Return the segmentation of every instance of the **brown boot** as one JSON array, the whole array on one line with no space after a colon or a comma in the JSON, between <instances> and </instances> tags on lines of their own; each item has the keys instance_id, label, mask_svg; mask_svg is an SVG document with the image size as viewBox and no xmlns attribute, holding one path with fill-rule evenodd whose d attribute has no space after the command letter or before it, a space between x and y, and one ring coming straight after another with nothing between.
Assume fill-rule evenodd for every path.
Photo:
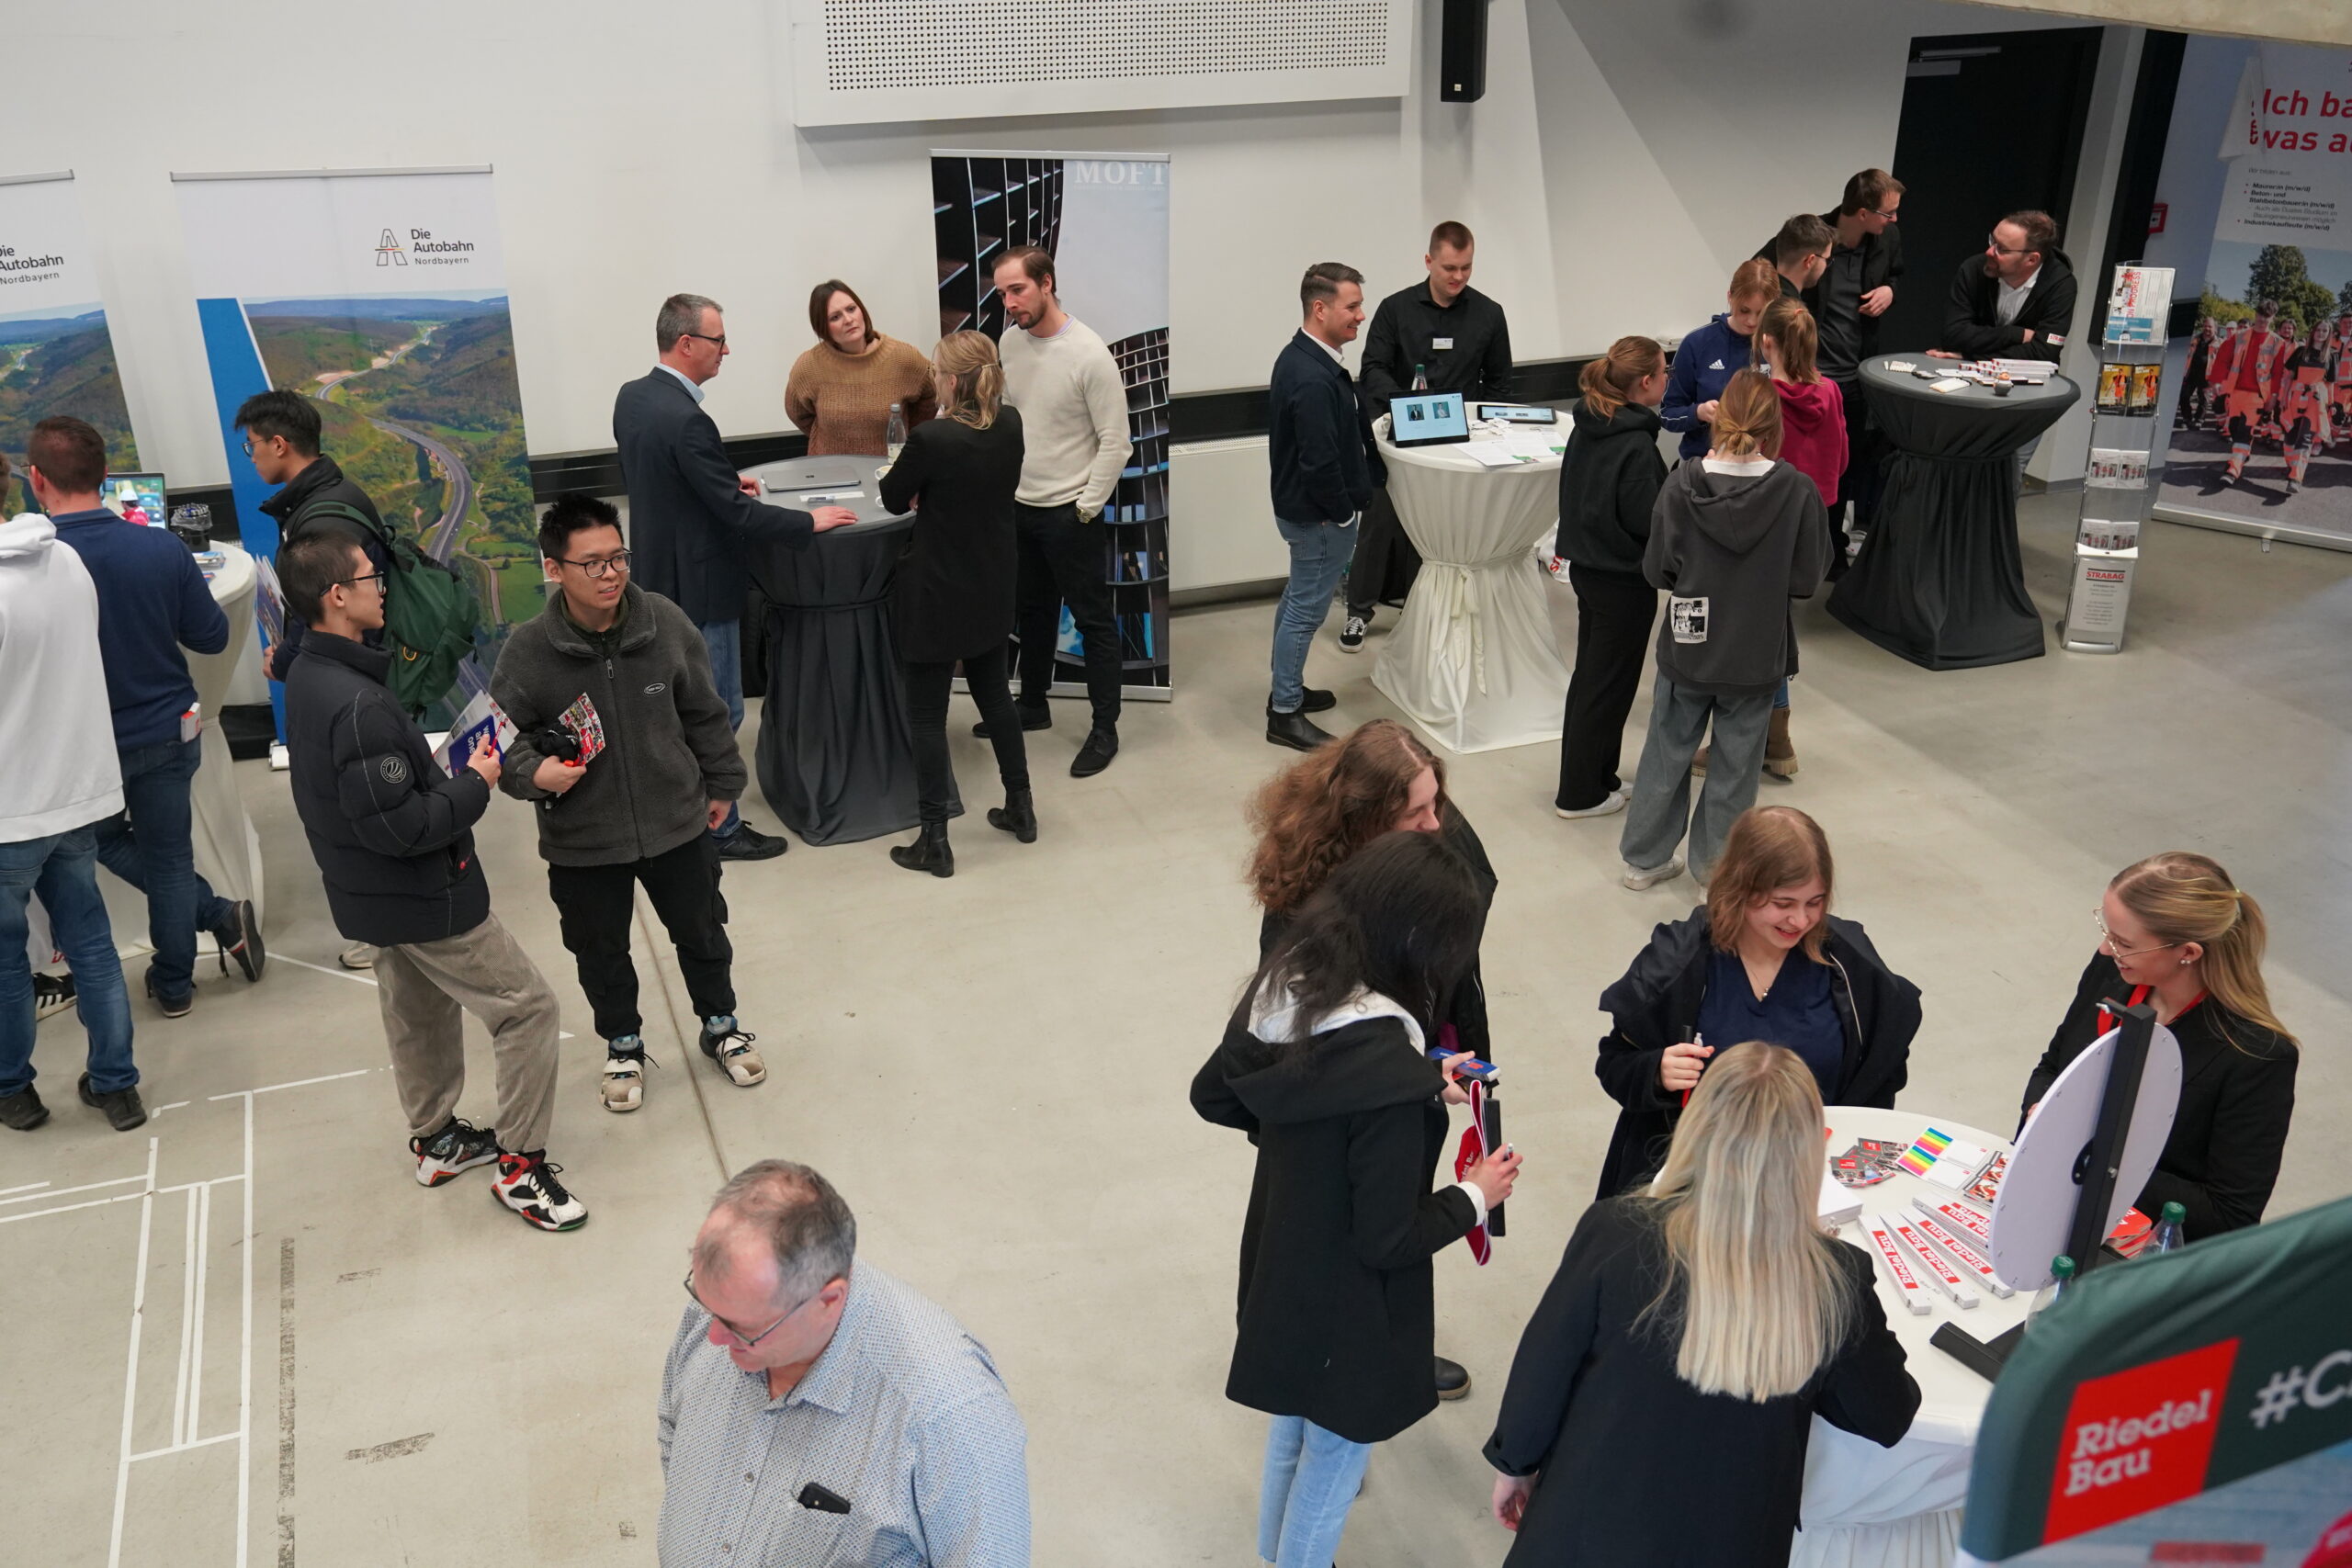
<instances>
[{"instance_id":1,"label":"brown boot","mask_svg":"<svg viewBox=\"0 0 2352 1568\"><path fill-rule=\"evenodd\" d=\"M1799 771L1799 764L1790 735L1790 708L1777 707L1771 711L1763 765L1764 772L1783 780L1792 779Z\"/></svg>"}]
</instances>

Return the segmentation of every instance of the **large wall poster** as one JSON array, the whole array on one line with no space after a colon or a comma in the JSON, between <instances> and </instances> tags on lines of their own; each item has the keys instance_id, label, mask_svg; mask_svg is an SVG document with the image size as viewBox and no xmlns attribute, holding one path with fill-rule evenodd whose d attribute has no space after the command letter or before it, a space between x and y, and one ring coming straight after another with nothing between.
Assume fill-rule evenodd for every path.
<instances>
[{"instance_id":1,"label":"large wall poster","mask_svg":"<svg viewBox=\"0 0 2352 1568\"><path fill-rule=\"evenodd\" d=\"M1059 299L1067 310L1102 337L1118 365L1126 391L1132 447L1125 470L1102 515L1103 569L1113 592L1127 696L1163 699L1170 694L1169 546L1169 161L1165 156L1117 157L937 152L932 158L941 333L971 327L1001 340L1007 323L992 282L992 259L1012 245L1035 244L1055 256ZM1068 694L1083 691L1080 644L1065 608L1057 649L1057 690Z\"/></svg>"},{"instance_id":2,"label":"large wall poster","mask_svg":"<svg viewBox=\"0 0 2352 1568\"><path fill-rule=\"evenodd\" d=\"M2218 154L2203 176L2220 184L2219 217L2204 267L2182 272L2180 294L2202 281L2196 327L2179 351L2170 453L2157 504L2165 516L2270 531L2352 548L2352 54L2309 48L2262 45L2247 57ZM2188 160L2208 161L2206 149L2173 147L2167 156L2167 182Z\"/></svg>"},{"instance_id":3,"label":"large wall poster","mask_svg":"<svg viewBox=\"0 0 2352 1568\"><path fill-rule=\"evenodd\" d=\"M248 548L274 554L276 525L257 508L270 491L241 453L232 416L244 397L274 386L300 390L318 401L324 426L322 448L369 493L389 523L415 531L429 553L471 576L489 624L477 653L487 670L508 626L536 616L544 604L526 436L491 174L486 170L298 175L176 175L215 397Z\"/></svg>"},{"instance_id":4,"label":"large wall poster","mask_svg":"<svg viewBox=\"0 0 2352 1568\"><path fill-rule=\"evenodd\" d=\"M13 482L0 491L0 519L35 507L23 474L27 442L33 425L46 416L73 415L91 423L106 439L111 467L120 472L139 469L137 447L71 173L0 177L0 447L16 469Z\"/></svg>"}]
</instances>

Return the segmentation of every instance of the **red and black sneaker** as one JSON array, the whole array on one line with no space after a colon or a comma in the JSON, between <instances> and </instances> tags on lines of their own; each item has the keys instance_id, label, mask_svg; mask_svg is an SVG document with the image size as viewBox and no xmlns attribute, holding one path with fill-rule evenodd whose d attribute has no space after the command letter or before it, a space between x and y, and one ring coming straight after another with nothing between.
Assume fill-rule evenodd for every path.
<instances>
[{"instance_id":1,"label":"red and black sneaker","mask_svg":"<svg viewBox=\"0 0 2352 1568\"><path fill-rule=\"evenodd\" d=\"M493 1181L493 1195L529 1224L549 1231L569 1231L584 1224L589 1212L556 1178L561 1168L546 1161L544 1151L514 1152L500 1150L497 1155L499 1171Z\"/></svg>"},{"instance_id":2,"label":"red and black sneaker","mask_svg":"<svg viewBox=\"0 0 2352 1568\"><path fill-rule=\"evenodd\" d=\"M434 1187L451 1179L463 1171L490 1163L499 1156L494 1131L477 1128L460 1119L453 1118L448 1124L429 1138L412 1138L410 1145L418 1161L416 1179L420 1185Z\"/></svg>"}]
</instances>

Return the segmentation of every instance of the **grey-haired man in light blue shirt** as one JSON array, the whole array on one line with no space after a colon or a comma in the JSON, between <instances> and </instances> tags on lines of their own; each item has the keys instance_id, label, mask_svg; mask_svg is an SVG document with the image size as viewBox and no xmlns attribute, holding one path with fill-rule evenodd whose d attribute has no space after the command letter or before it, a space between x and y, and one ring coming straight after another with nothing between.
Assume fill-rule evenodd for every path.
<instances>
[{"instance_id":1,"label":"grey-haired man in light blue shirt","mask_svg":"<svg viewBox=\"0 0 2352 1568\"><path fill-rule=\"evenodd\" d=\"M665 1366L658 1427L666 1485L657 1543L664 1568L1025 1568L1030 1531L1024 1428L987 1350L944 1310L871 1264L854 1262L855 1222L846 1203L820 1173L791 1162L768 1159L746 1168L721 1189L695 1240L685 1286L690 1300Z\"/></svg>"}]
</instances>

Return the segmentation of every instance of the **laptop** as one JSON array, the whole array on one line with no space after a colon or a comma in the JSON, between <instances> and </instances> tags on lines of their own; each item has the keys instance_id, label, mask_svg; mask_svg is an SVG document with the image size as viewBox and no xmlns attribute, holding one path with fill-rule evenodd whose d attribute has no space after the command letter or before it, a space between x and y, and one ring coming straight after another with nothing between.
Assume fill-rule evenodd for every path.
<instances>
[{"instance_id":1,"label":"laptop","mask_svg":"<svg viewBox=\"0 0 2352 1568\"><path fill-rule=\"evenodd\" d=\"M1391 444L1400 448L1467 442L1470 436L1464 395L1457 392L1417 392L1391 399Z\"/></svg>"},{"instance_id":2,"label":"laptop","mask_svg":"<svg viewBox=\"0 0 2352 1568\"><path fill-rule=\"evenodd\" d=\"M141 473L108 473L101 482L101 504L129 521L144 525L163 527L168 524L164 476L159 472Z\"/></svg>"}]
</instances>

